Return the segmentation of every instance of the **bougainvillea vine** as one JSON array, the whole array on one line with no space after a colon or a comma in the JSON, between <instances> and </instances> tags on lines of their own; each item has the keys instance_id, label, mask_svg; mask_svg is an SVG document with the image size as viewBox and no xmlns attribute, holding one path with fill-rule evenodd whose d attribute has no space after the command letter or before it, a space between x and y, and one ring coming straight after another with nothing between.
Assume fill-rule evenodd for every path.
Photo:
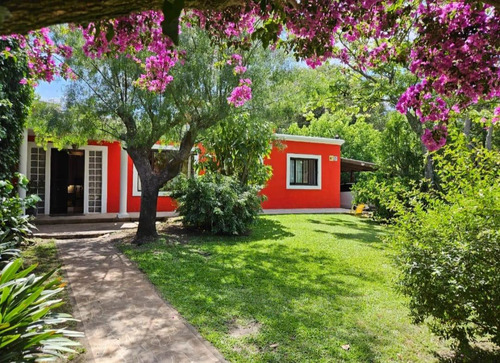
<instances>
[{"instance_id":1,"label":"bougainvillea vine","mask_svg":"<svg viewBox=\"0 0 500 363\"><path fill-rule=\"evenodd\" d=\"M359 69L365 70L382 65L389 61L400 61L410 65L409 70L419 78L419 82L405 90L396 108L403 113L413 109L423 123L430 125L423 133L422 140L429 150L436 150L446 143L446 124L451 116L482 100L497 101L500 97L500 17L498 9L480 2L439 0L425 2L418 0L403 2L388 0L309 0L300 2L276 1L251 2L221 10L192 10L183 14L180 19L188 24L196 23L208 32L214 41L238 47L246 47L256 39L267 45L284 47L314 68L333 58L343 62L349 62L350 46L356 47L363 39L362 57L357 59ZM105 21L74 29L82 30L85 41L84 50L89 57L104 57L125 54L140 63L144 71L135 84L152 92L163 92L172 80L170 70L182 61L184 55L162 31L163 13L156 11L149 11L113 20ZM64 61L55 61L54 56L69 57L71 51L63 45L54 45L46 28L25 37L17 36L29 53L33 79L51 80L58 76L71 76L71 70L64 66ZM227 101L239 108L251 98L251 80L241 77L239 83ZM402 47L393 36L403 29L411 33L411 46ZM227 60L237 75L244 75L246 68L237 55ZM137 58L138 52L148 52L148 57ZM494 122L498 117L498 107L494 113Z\"/></svg>"}]
</instances>

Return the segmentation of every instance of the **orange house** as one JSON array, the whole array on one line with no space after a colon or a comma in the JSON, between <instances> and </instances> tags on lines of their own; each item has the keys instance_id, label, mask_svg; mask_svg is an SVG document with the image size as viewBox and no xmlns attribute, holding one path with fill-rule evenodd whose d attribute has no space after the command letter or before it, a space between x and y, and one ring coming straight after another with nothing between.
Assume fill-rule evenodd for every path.
<instances>
[{"instance_id":1,"label":"orange house","mask_svg":"<svg viewBox=\"0 0 500 363\"><path fill-rule=\"evenodd\" d=\"M20 171L30 178L30 192L39 195L41 200L37 207L37 214L54 215L116 213L120 217L125 217L131 212L138 212L140 208L140 181L132 161L119 142L101 142L89 141L87 145L78 148L59 151L49 143L44 149L35 143L35 135L26 131L25 138L20 150ZM269 158L263 162L273 167L273 176L262 191L268 198L262 205L263 209L340 208L340 198L341 146L344 140L279 134L275 134L285 148L273 148ZM158 203L158 212L174 211L176 207L175 202L164 192L160 192ZM155 145L153 149L174 149L174 146ZM191 172L195 158L190 158L186 169Z\"/></svg>"}]
</instances>

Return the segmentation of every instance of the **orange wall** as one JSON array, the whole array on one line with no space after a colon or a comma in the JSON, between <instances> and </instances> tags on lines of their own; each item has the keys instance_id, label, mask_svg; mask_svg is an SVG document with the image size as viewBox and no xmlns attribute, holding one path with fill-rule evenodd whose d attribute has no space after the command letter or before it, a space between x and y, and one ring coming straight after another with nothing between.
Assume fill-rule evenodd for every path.
<instances>
[{"instance_id":1,"label":"orange wall","mask_svg":"<svg viewBox=\"0 0 500 363\"><path fill-rule=\"evenodd\" d=\"M268 199L262 205L264 209L282 209L305 208L340 208L340 145L335 145L305 142L289 141L282 142L286 147L282 151L274 147L269 158L265 161L267 165L271 165L273 169L273 175L262 192ZM287 153L302 154L321 155L321 190L290 189L286 189L287 175ZM329 161L329 156L336 156L338 161Z\"/></svg>"},{"instance_id":2,"label":"orange wall","mask_svg":"<svg viewBox=\"0 0 500 363\"><path fill-rule=\"evenodd\" d=\"M264 161L273 168L273 175L262 192L268 199L262 205L264 209L322 208L340 208L340 146L336 145L293 141L281 141L286 148L282 150L273 147L270 158ZM287 173L287 153L321 155L321 190L286 189ZM120 163L121 151L119 142L101 142L89 141L88 145L102 145L108 147L107 213L119 213L120 175ZM140 212L140 196L133 196L133 162L128 156L128 199L127 212ZM176 207L175 202L170 197L160 196L158 200L158 211L174 211ZM329 156L336 156L338 161L330 161Z\"/></svg>"},{"instance_id":3,"label":"orange wall","mask_svg":"<svg viewBox=\"0 0 500 363\"><path fill-rule=\"evenodd\" d=\"M128 157L128 188L127 186L128 197L127 212L140 212L140 204L141 200L140 196L133 196L133 163L130 157ZM174 211L176 208L175 203L170 197L164 196L159 196L158 198L157 211Z\"/></svg>"}]
</instances>

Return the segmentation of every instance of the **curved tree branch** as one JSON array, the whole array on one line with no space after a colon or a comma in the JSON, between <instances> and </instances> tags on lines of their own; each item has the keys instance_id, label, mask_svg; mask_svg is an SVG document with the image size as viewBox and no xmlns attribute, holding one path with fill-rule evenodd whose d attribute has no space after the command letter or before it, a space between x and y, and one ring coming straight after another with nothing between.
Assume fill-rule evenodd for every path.
<instances>
[{"instance_id":1,"label":"curved tree branch","mask_svg":"<svg viewBox=\"0 0 500 363\"><path fill-rule=\"evenodd\" d=\"M25 34L29 31L56 24L69 23L83 24L99 20L114 18L127 15L131 13L149 10L161 10L163 5L163 0L39 0L0 0L0 35L7 35L15 33ZM244 0L185 0L185 8L215 9L244 4Z\"/></svg>"}]
</instances>

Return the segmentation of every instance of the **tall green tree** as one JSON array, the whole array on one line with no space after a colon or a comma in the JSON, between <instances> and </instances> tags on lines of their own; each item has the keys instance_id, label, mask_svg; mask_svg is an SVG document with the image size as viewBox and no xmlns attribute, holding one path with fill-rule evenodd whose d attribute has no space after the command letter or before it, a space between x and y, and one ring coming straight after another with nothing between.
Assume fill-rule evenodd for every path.
<instances>
[{"instance_id":1,"label":"tall green tree","mask_svg":"<svg viewBox=\"0 0 500 363\"><path fill-rule=\"evenodd\" d=\"M246 106L235 108L229 105L228 98L239 81L239 75L235 74L234 67L228 64L234 52L231 48L214 46L204 32L194 28L185 27L180 37L179 48L186 51L183 63L171 69L173 80L162 93L152 92L136 86L142 70L134 60L123 54L97 59L88 58L79 48L82 42L71 33L59 32L60 36L70 40L76 48L70 64L78 79L68 87L65 95L66 103L62 109L54 110L53 106L38 107L39 112L47 116L44 121L37 123L37 131L49 137L61 132L68 136L65 141L71 143L71 133L76 129L84 129L75 141L80 142L85 139L105 135L121 141L134 163L141 181L141 207L136 242L141 243L157 236L155 223L158 193L162 186L177 175L203 131L232 115L248 110ZM160 140L177 143L178 150L168 153L166 161L160 170L150 163L151 147ZM252 49L242 53L244 62L248 63L253 53ZM61 113L65 122L56 122L54 115ZM82 121L85 127L75 125Z\"/></svg>"},{"instance_id":2,"label":"tall green tree","mask_svg":"<svg viewBox=\"0 0 500 363\"><path fill-rule=\"evenodd\" d=\"M27 117L29 112L29 108L33 98L33 91L31 87L25 84L23 80L28 76L28 71L27 60L24 54L19 48L18 44L12 39L0 40L0 179L8 179L12 177L18 162L19 154L19 149Z\"/></svg>"}]
</instances>

